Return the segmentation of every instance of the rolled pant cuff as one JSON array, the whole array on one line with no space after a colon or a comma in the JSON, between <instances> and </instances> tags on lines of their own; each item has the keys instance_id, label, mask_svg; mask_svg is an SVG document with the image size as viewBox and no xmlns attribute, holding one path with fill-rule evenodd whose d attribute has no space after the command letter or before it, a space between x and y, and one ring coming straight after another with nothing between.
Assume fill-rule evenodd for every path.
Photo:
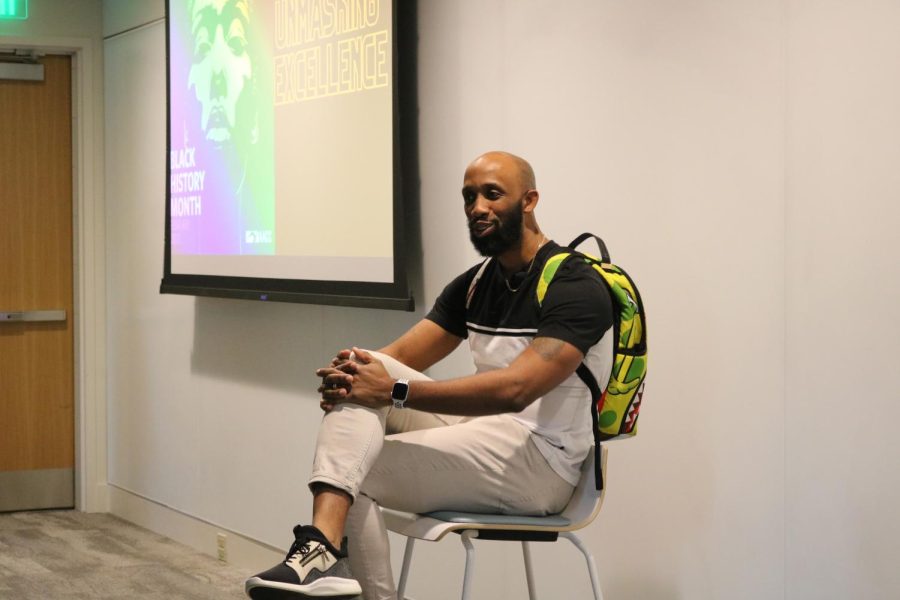
<instances>
[{"instance_id":1,"label":"rolled pant cuff","mask_svg":"<svg viewBox=\"0 0 900 600\"><path fill-rule=\"evenodd\" d=\"M320 472L316 473L314 472L308 481L308 486L312 492L315 484L324 484L349 494L354 500L359 492L359 485L354 485L335 478L325 473Z\"/></svg>"}]
</instances>

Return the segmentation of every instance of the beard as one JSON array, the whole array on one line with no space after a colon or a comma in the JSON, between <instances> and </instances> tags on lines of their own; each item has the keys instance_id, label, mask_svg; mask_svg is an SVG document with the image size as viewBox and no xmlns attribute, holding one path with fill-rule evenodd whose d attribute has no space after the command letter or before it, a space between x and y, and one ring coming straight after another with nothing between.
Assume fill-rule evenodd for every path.
<instances>
[{"instance_id":1,"label":"beard","mask_svg":"<svg viewBox=\"0 0 900 600\"><path fill-rule=\"evenodd\" d=\"M500 255L514 246L521 240L523 219L522 212L522 202L503 220L495 219L495 230L486 236L477 236L472 226L469 222L470 240L478 253L485 257L494 257Z\"/></svg>"}]
</instances>

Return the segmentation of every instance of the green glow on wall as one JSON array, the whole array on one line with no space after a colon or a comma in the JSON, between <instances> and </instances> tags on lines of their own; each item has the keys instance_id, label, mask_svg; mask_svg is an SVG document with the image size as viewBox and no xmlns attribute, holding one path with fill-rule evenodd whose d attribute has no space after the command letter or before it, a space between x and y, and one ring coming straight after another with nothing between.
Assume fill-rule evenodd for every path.
<instances>
[{"instance_id":1,"label":"green glow on wall","mask_svg":"<svg viewBox=\"0 0 900 600\"><path fill-rule=\"evenodd\" d=\"M0 20L9 20L14 19L23 20L28 18L28 0L0 0Z\"/></svg>"}]
</instances>

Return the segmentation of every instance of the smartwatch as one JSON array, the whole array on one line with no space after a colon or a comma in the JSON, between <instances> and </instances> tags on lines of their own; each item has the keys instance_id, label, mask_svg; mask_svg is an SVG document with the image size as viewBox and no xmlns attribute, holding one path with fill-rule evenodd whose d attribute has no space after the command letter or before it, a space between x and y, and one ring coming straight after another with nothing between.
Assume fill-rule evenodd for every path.
<instances>
[{"instance_id":1,"label":"smartwatch","mask_svg":"<svg viewBox=\"0 0 900 600\"><path fill-rule=\"evenodd\" d=\"M393 386L391 396L394 408L401 409L405 408L405 404L409 394L409 381L406 379L397 379Z\"/></svg>"}]
</instances>

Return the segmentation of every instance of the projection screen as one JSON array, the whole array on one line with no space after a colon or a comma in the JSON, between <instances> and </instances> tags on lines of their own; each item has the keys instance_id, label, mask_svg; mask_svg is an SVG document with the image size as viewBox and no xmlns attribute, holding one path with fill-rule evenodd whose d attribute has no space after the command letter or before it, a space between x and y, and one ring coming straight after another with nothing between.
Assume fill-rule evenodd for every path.
<instances>
[{"instance_id":1,"label":"projection screen","mask_svg":"<svg viewBox=\"0 0 900 600\"><path fill-rule=\"evenodd\" d=\"M412 310L404 258L401 134L397 3L391 0L167 0L168 85L168 160L164 273L160 292Z\"/></svg>"}]
</instances>

